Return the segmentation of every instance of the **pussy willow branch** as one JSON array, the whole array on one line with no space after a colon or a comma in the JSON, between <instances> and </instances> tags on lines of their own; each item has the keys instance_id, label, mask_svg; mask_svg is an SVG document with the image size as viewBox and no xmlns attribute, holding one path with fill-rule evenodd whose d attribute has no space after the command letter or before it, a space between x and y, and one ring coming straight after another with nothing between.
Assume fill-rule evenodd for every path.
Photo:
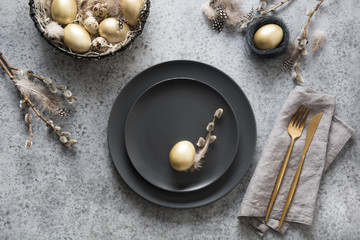
<instances>
[{"instance_id":1,"label":"pussy willow branch","mask_svg":"<svg viewBox=\"0 0 360 240\"><path fill-rule=\"evenodd\" d=\"M312 18L315 13L319 8L320 6L325 0L321 0L313 10L309 16L309 17L303 31L303 38L306 38L307 36L307 32L308 32L307 30L310 22Z\"/></svg>"},{"instance_id":2,"label":"pussy willow branch","mask_svg":"<svg viewBox=\"0 0 360 240\"><path fill-rule=\"evenodd\" d=\"M13 73L13 69L17 69L9 65L9 64L4 56L0 50L0 63L2 67L5 71L9 77L10 79L14 81L15 84L16 80L16 76L14 72ZM47 119L40 114L42 113L39 112L31 101L26 94L22 93L21 94L22 96L24 101L29 104L29 105L33 110L38 117L46 123L49 120ZM7 70L8 67L11 70ZM56 131L55 128L54 130Z\"/></svg>"},{"instance_id":3,"label":"pussy willow branch","mask_svg":"<svg viewBox=\"0 0 360 240\"><path fill-rule=\"evenodd\" d=\"M211 131L208 131L207 136L206 134L205 143L211 135ZM214 116L212 121L211 122L213 125L215 122L218 118L215 116Z\"/></svg>"},{"instance_id":4,"label":"pussy willow branch","mask_svg":"<svg viewBox=\"0 0 360 240\"><path fill-rule=\"evenodd\" d=\"M28 104L39 118L44 122L45 122L48 127L51 127L54 132L59 136L61 136L61 135L55 128L50 125L47 124L47 123L49 119L46 119L36 108L32 102L25 93L21 93L22 96L25 104ZM13 69L16 70L17 68L12 67L8 62L0 50L0 64L1 66L5 71L10 79L13 80L14 84L16 81L16 76L14 72L13 73Z\"/></svg>"},{"instance_id":5,"label":"pussy willow branch","mask_svg":"<svg viewBox=\"0 0 360 240\"><path fill-rule=\"evenodd\" d=\"M201 168L202 162L202 160L205 156L209 149L209 145L216 140L216 136L211 134L214 129L215 123L215 121L221 117L223 113L223 110L224 109L220 108L215 111L213 118L213 120L209 123L208 124L206 128L207 132L206 138L204 139L200 137L197 143L198 149L195 155L194 163L190 169L192 171L196 170Z\"/></svg>"},{"instance_id":6,"label":"pussy willow branch","mask_svg":"<svg viewBox=\"0 0 360 240\"><path fill-rule=\"evenodd\" d=\"M300 63L301 57L301 53L300 55L299 53L297 58L295 72L296 76L299 76Z\"/></svg>"},{"instance_id":7,"label":"pussy willow branch","mask_svg":"<svg viewBox=\"0 0 360 240\"><path fill-rule=\"evenodd\" d=\"M61 138L62 134L57 128L54 124L49 124L50 120L52 123L51 119L48 119L43 116L38 110L33 103L26 94L22 92L17 88L22 96L23 102L25 104L28 111L29 117L28 121L29 125L29 130L30 136L28 142L25 147L29 148L31 145L31 140L33 136L32 126L32 122L30 112L29 113L30 108L33 110L37 117L39 117L46 125L48 127L59 137ZM19 70L19 69L12 66L9 63L1 51L0 52L0 65L5 72L8 76L13 82L16 86L17 79L14 70ZM73 142L69 143L68 142L64 143L67 147L70 143L70 146L76 144L76 140L70 140Z\"/></svg>"},{"instance_id":8,"label":"pussy willow branch","mask_svg":"<svg viewBox=\"0 0 360 240\"><path fill-rule=\"evenodd\" d=\"M28 75L37 79L45 84L46 84L45 81L45 77L38 75L35 74L31 71L27 71L27 73ZM59 85L57 85L53 83L52 84L56 89L60 91L64 94L65 91L66 90ZM76 102L77 100L77 98L75 96L71 96L71 98L75 100ZM15 69L18 70L20 69Z\"/></svg>"},{"instance_id":9,"label":"pussy willow branch","mask_svg":"<svg viewBox=\"0 0 360 240\"><path fill-rule=\"evenodd\" d=\"M284 4L292 0L284 0L278 4L271 7L270 9L262 11L261 14L261 15L265 15L266 14L274 11L279 7L280 7Z\"/></svg>"},{"instance_id":10,"label":"pussy willow branch","mask_svg":"<svg viewBox=\"0 0 360 240\"><path fill-rule=\"evenodd\" d=\"M315 13L319 8L320 6L325 0L321 0L312 11L309 16L305 26L302 33L301 38L306 40L308 32L308 27L312 18ZM297 59L295 72L296 76L299 76L300 62L301 58L301 54L299 54Z\"/></svg>"},{"instance_id":11,"label":"pussy willow branch","mask_svg":"<svg viewBox=\"0 0 360 240\"><path fill-rule=\"evenodd\" d=\"M255 20L269 13L274 11L278 8L282 6L286 3L292 0L284 0L279 3L273 6L270 9L266 10L262 10L259 15L251 17L251 18L244 21L240 22L239 26L243 29L247 27L248 25L249 24ZM254 9L256 10L261 10L260 4L259 6ZM266 3L266 1L261 1L264 2ZM245 18L246 20L246 15ZM251 11L250 13L252 13Z\"/></svg>"},{"instance_id":12,"label":"pussy willow branch","mask_svg":"<svg viewBox=\"0 0 360 240\"><path fill-rule=\"evenodd\" d=\"M26 148L29 149L31 147L32 143L33 134L32 121L32 117L30 113L30 108L28 103L26 103L26 107L28 116L29 132L29 138L26 144Z\"/></svg>"},{"instance_id":13,"label":"pussy willow branch","mask_svg":"<svg viewBox=\"0 0 360 240\"><path fill-rule=\"evenodd\" d=\"M26 71L27 75L32 77L37 78L37 79L45 84L47 84L44 82L45 78L45 77L38 75L35 74L31 71ZM53 83L52 84L55 88L63 93L64 93L65 90L58 85L57 85ZM12 66L8 66L12 69L15 70L19 70L21 69ZM76 100L76 97L73 96L74 100Z\"/></svg>"}]
</instances>

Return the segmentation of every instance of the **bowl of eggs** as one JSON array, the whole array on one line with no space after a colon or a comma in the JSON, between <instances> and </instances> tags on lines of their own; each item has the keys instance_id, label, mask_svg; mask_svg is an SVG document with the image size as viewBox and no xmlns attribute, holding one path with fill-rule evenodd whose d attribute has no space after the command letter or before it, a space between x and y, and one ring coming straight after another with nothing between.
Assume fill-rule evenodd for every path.
<instances>
[{"instance_id":1,"label":"bowl of eggs","mask_svg":"<svg viewBox=\"0 0 360 240\"><path fill-rule=\"evenodd\" d=\"M42 37L50 44L57 49L75 58L98 59L124 51L130 47L132 43L142 32L147 18L149 14L150 0L30 0L30 15Z\"/></svg>"},{"instance_id":2,"label":"bowl of eggs","mask_svg":"<svg viewBox=\"0 0 360 240\"><path fill-rule=\"evenodd\" d=\"M252 53L258 56L265 57L273 57L282 53L288 48L289 42L289 33L288 29L282 20L276 17L272 16L267 16L265 17L261 17L252 22L248 27L246 33L246 42L248 47Z\"/></svg>"}]
</instances>

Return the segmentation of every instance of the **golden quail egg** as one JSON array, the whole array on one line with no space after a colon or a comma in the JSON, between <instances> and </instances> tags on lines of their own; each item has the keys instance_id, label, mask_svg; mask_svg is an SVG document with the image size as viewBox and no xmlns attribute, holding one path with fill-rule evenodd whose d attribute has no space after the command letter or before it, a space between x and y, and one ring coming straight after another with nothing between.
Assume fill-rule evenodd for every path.
<instances>
[{"instance_id":1,"label":"golden quail egg","mask_svg":"<svg viewBox=\"0 0 360 240\"><path fill-rule=\"evenodd\" d=\"M51 17L57 22L61 24L67 24L71 22L75 19L77 12L77 5L76 0L53 0L51 4Z\"/></svg>"},{"instance_id":2,"label":"golden quail egg","mask_svg":"<svg viewBox=\"0 0 360 240\"><path fill-rule=\"evenodd\" d=\"M191 142L187 141L180 141L173 146L170 152L169 157L170 164L172 168L178 171L185 171L189 169L193 164L195 159L195 150L194 146Z\"/></svg>"},{"instance_id":3,"label":"golden quail egg","mask_svg":"<svg viewBox=\"0 0 360 240\"><path fill-rule=\"evenodd\" d=\"M279 45L281 42L283 38L284 32L283 34L283 30L279 25L273 24L268 24L259 28L254 35L254 43L256 47L257 48L263 50L268 50L273 48Z\"/></svg>"},{"instance_id":4,"label":"golden quail egg","mask_svg":"<svg viewBox=\"0 0 360 240\"><path fill-rule=\"evenodd\" d=\"M67 47L69 47L73 52L80 53L84 53L88 51L91 45L91 38L89 34L84 28L77 24L68 24L64 29L64 35L63 40Z\"/></svg>"}]
</instances>

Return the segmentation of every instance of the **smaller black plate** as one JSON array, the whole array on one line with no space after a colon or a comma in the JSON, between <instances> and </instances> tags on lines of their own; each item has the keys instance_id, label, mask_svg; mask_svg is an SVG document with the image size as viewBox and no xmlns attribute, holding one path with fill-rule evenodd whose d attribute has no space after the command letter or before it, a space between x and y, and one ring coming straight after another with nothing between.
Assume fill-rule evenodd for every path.
<instances>
[{"instance_id":1,"label":"smaller black plate","mask_svg":"<svg viewBox=\"0 0 360 240\"><path fill-rule=\"evenodd\" d=\"M163 81L152 86L139 97L132 107L128 115L125 127L125 142L127 151L132 164L142 177L155 186L168 191L181 192L188 192L203 188L218 180L227 170L231 164L237 151L238 143L238 130L235 116L228 102L214 89L208 85L192 79L177 78ZM209 151L203 161L202 168L198 171L177 172L169 164L169 153L174 144L185 139L195 144L199 137L206 137L206 125L212 120L215 110L221 107L224 111L222 118L217 120L213 134L217 136L217 140L211 145Z\"/></svg>"}]
</instances>

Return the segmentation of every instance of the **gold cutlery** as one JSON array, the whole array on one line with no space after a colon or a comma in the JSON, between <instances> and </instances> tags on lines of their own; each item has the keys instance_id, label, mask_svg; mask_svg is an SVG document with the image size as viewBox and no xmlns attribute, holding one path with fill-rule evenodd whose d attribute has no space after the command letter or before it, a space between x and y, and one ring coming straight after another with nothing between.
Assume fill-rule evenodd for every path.
<instances>
[{"instance_id":1,"label":"gold cutlery","mask_svg":"<svg viewBox=\"0 0 360 240\"><path fill-rule=\"evenodd\" d=\"M323 113L318 113L320 114L315 115L310 121L307 132L304 149L302 155L301 160L298 167L294 177L287 197L286 200L281 218L278 228L281 228L289 207L296 188L300 175L305 158L307 152L312 141L314 135L317 129L319 123L322 117Z\"/></svg>"},{"instance_id":2,"label":"gold cutlery","mask_svg":"<svg viewBox=\"0 0 360 240\"><path fill-rule=\"evenodd\" d=\"M279 173L275 184L270 202L267 211L265 218L265 222L267 221L272 209L282 181L288 162L291 153L295 140L301 136L305 124L311 108L301 105L297 111L292 117L289 123L288 128L288 134L289 134L291 138L291 142L287 152L284 159Z\"/></svg>"}]
</instances>

